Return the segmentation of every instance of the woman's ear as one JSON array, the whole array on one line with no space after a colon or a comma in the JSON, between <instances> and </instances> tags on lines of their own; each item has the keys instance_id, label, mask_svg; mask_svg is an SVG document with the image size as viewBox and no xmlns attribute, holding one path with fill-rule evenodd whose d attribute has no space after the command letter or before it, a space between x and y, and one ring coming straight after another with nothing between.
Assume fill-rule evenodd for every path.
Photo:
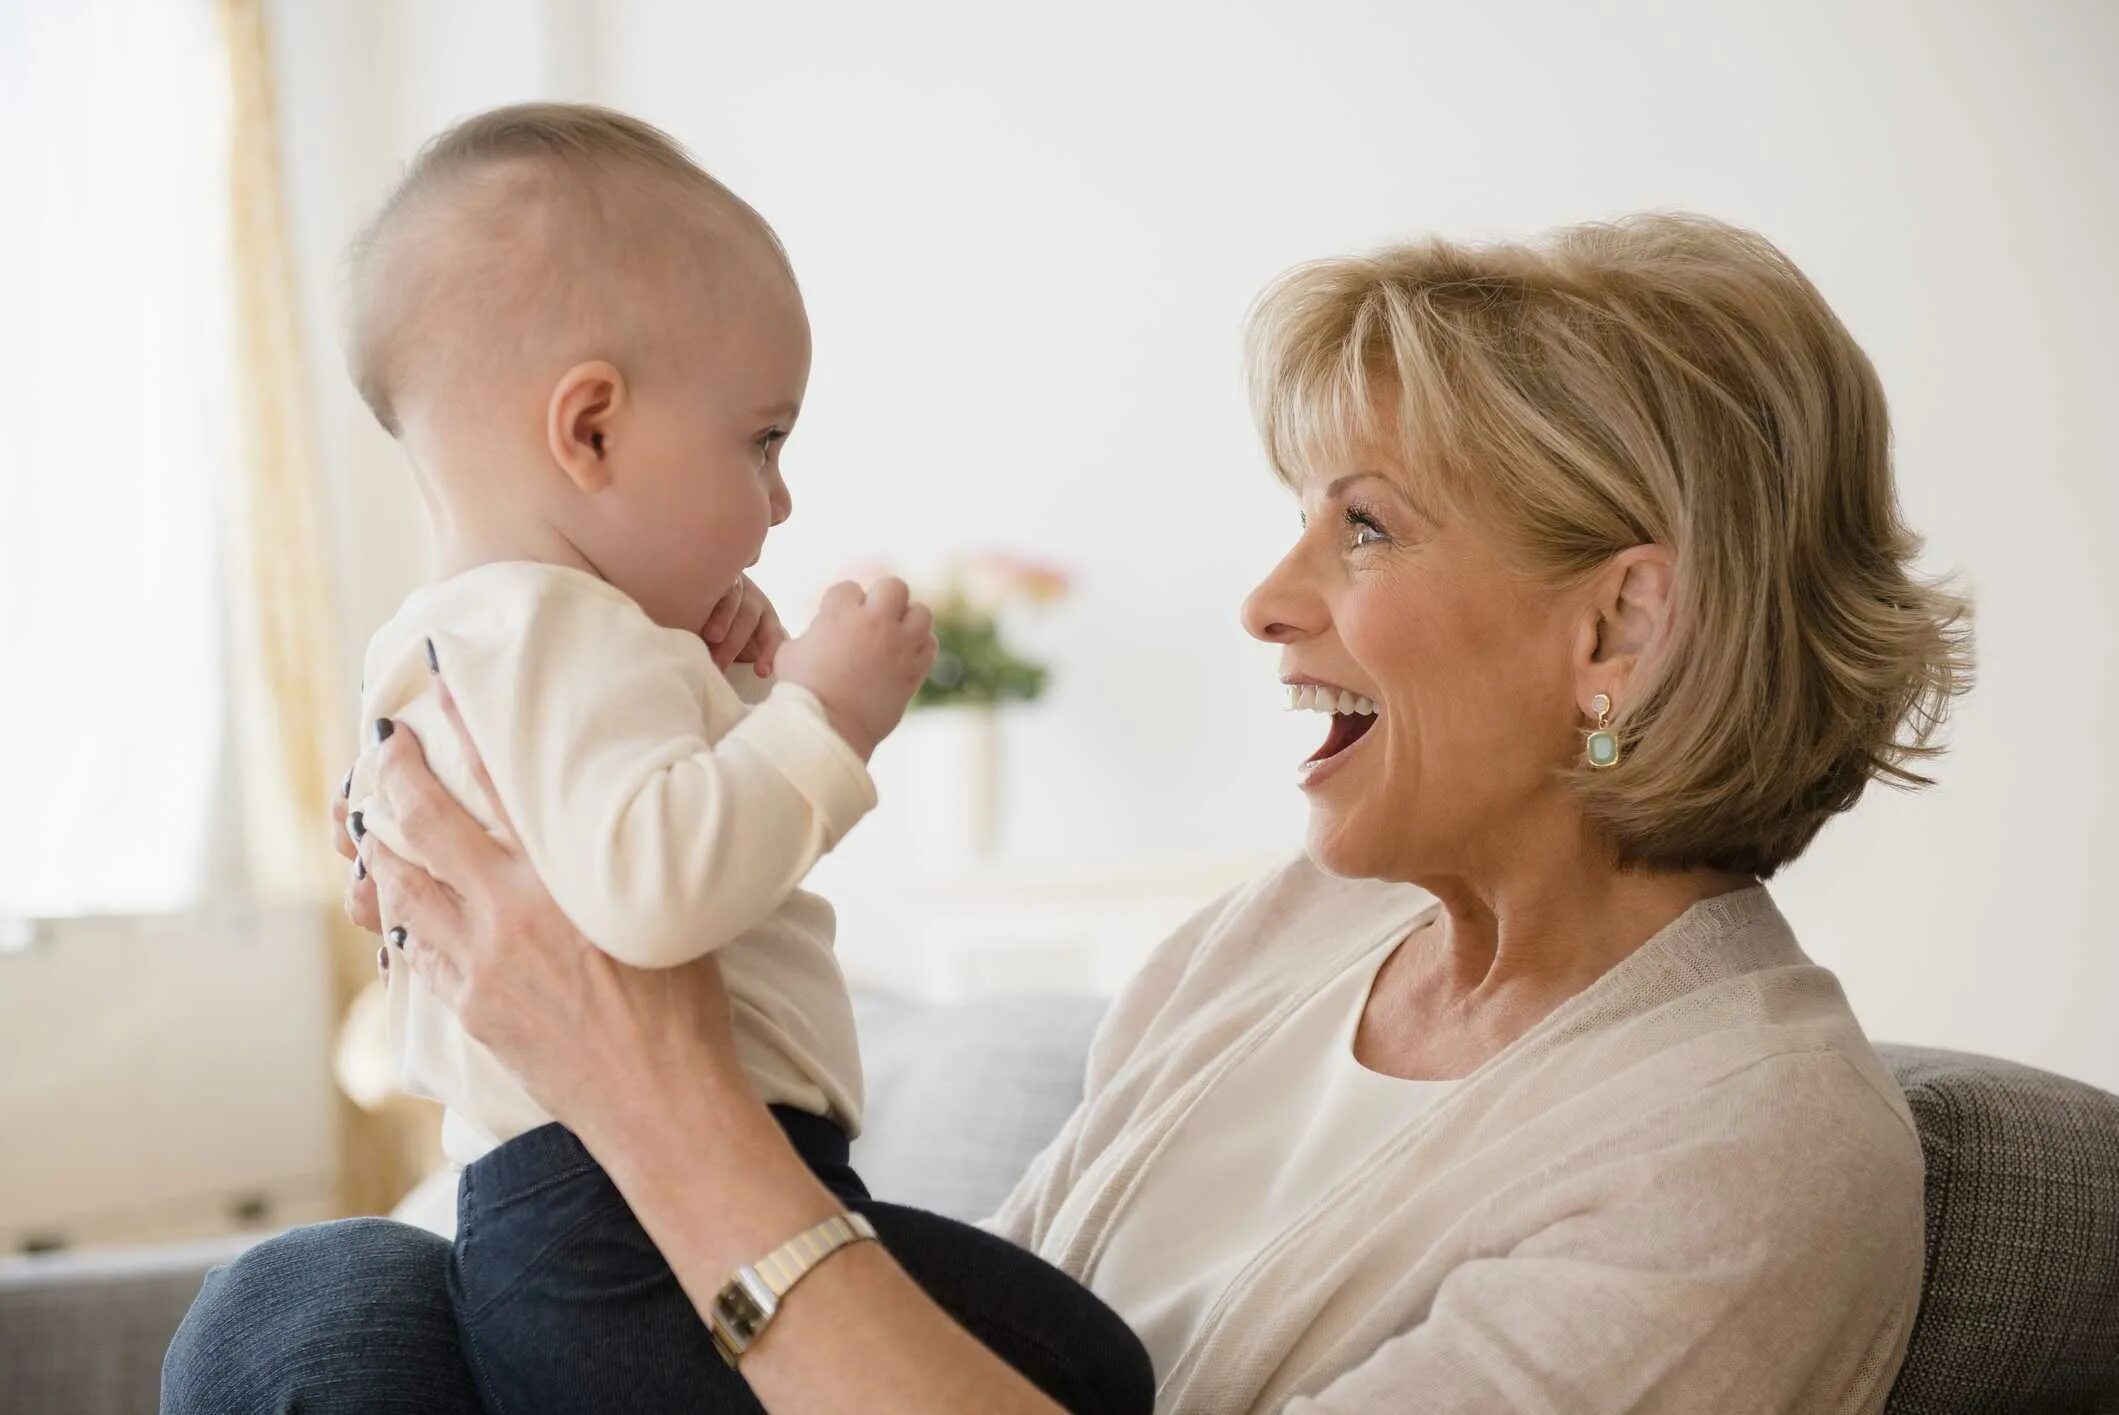
<instances>
[{"instance_id":1,"label":"woman's ear","mask_svg":"<svg viewBox=\"0 0 2119 1415\"><path fill-rule=\"evenodd\" d=\"M1578 704L1586 716L1595 717L1590 705L1600 692L1615 705L1625 703L1625 685L1665 639L1673 606L1677 559L1663 546L1649 544L1633 547L1614 556L1592 581L1593 599L1586 608L1577 649L1576 673Z\"/></svg>"},{"instance_id":2,"label":"woman's ear","mask_svg":"<svg viewBox=\"0 0 2119 1415\"><path fill-rule=\"evenodd\" d=\"M628 394L622 374L612 364L600 360L578 364L567 370L555 385L548 404L546 430L548 449L556 464L580 490L593 494L607 487L612 479L610 458L615 427L624 409Z\"/></svg>"}]
</instances>

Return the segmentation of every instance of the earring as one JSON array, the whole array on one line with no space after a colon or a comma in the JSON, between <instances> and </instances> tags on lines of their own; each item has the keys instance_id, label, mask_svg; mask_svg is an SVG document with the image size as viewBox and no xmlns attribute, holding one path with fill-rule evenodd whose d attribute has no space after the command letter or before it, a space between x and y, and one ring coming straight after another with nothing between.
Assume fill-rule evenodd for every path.
<instances>
[{"instance_id":1,"label":"earring","mask_svg":"<svg viewBox=\"0 0 2119 1415\"><path fill-rule=\"evenodd\" d=\"M1596 728L1587 736L1586 753L1588 765L1595 770L1608 769L1617 765L1621 754L1617 734L1608 729L1612 704L1608 695L1599 692L1593 697L1592 706L1598 717Z\"/></svg>"}]
</instances>

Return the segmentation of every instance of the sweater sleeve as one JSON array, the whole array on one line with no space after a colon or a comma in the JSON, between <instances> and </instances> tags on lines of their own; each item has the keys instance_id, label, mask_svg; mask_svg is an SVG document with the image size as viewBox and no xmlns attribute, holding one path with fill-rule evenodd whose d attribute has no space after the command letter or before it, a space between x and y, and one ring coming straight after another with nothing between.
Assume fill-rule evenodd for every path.
<instances>
[{"instance_id":1,"label":"sweater sleeve","mask_svg":"<svg viewBox=\"0 0 2119 1415\"><path fill-rule=\"evenodd\" d=\"M598 595L554 593L539 597L513 632L457 636L435 631L447 682L528 855L563 911L597 945L624 962L651 967L674 966L725 946L769 915L876 800L872 781L858 756L830 726L813 694L782 682L716 741L701 705L698 666L679 655L684 645L629 606Z\"/></svg>"},{"instance_id":2,"label":"sweater sleeve","mask_svg":"<svg viewBox=\"0 0 2119 1415\"><path fill-rule=\"evenodd\" d=\"M1286 1415L1364 1415L1397 1410L1613 1415L1623 1412L1866 1412L1879 1411L1904 1353L1917 1303L1923 1256L1922 1164L1918 1144L1841 1055L1803 1052L1755 1062L1738 1084L1709 1087L1680 1115L1655 1118L1604 1157L1574 1162L1579 1193L1600 1195L1503 1254L1464 1263L1443 1280L1426 1320L1391 1340L1315 1396L1287 1402Z\"/></svg>"}]
</instances>

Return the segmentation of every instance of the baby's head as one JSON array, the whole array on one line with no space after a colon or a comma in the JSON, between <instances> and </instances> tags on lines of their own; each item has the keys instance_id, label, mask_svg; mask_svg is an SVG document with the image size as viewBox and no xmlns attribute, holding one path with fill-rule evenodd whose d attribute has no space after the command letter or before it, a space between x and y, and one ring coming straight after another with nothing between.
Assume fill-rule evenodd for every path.
<instances>
[{"instance_id":1,"label":"baby's head","mask_svg":"<svg viewBox=\"0 0 2119 1415\"><path fill-rule=\"evenodd\" d=\"M765 221L655 128L604 108L540 103L500 109L467 120L430 141L354 248L350 369L368 405L411 457L447 563L528 557L589 566L669 627L696 628L790 509L777 458L806 390L810 354L807 318L786 257Z\"/></svg>"}]
</instances>

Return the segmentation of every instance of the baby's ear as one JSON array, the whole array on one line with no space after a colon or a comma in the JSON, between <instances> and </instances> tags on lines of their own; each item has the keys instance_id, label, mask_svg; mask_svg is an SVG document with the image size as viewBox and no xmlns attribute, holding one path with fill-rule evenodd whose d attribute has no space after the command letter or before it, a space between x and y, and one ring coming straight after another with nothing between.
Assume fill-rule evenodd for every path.
<instances>
[{"instance_id":1,"label":"baby's ear","mask_svg":"<svg viewBox=\"0 0 2119 1415\"><path fill-rule=\"evenodd\" d=\"M568 369L555 384L548 404L546 429L548 449L561 470L584 492L595 493L610 485L613 430L628 395L622 374L608 361L589 361Z\"/></svg>"}]
</instances>

